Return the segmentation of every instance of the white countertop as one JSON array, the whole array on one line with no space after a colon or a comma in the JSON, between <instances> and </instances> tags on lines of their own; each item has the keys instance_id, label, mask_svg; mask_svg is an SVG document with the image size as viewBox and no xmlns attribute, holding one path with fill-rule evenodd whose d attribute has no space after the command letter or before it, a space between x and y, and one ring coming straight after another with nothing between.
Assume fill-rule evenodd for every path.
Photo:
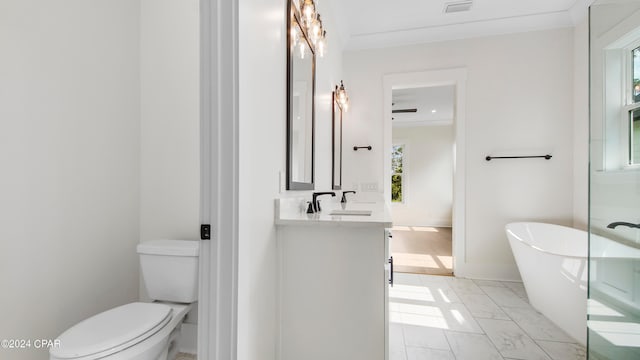
<instances>
[{"instance_id":1,"label":"white countertop","mask_svg":"<svg viewBox=\"0 0 640 360\"><path fill-rule=\"evenodd\" d=\"M329 202L325 197L321 203L322 207L322 211L314 214L307 214L306 199L299 197L294 198L284 198L276 199L275 220L276 225L312 225L335 226L360 226L364 225L373 226L378 226L387 228L392 226L391 214L384 202L365 202L351 201L344 205L333 199ZM370 210L372 214L368 216L362 215L328 215L334 210Z\"/></svg>"}]
</instances>

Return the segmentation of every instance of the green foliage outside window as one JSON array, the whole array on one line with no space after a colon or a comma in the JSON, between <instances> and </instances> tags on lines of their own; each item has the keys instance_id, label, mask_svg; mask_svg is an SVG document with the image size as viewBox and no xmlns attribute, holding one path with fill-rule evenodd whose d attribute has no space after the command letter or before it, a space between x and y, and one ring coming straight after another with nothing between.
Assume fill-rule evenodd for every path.
<instances>
[{"instance_id":1,"label":"green foliage outside window","mask_svg":"<svg viewBox=\"0 0 640 360\"><path fill-rule=\"evenodd\" d=\"M403 202L403 180L402 182L403 169L404 145L394 145L392 148L392 154L391 158L392 162L391 171L392 169L391 180L391 198L392 202Z\"/></svg>"},{"instance_id":2,"label":"green foliage outside window","mask_svg":"<svg viewBox=\"0 0 640 360\"><path fill-rule=\"evenodd\" d=\"M640 164L640 108L635 107L629 111L629 159L629 164L636 165ZM633 97L632 102L636 104L640 103L640 47L632 50L632 67L633 87L632 91Z\"/></svg>"}]
</instances>

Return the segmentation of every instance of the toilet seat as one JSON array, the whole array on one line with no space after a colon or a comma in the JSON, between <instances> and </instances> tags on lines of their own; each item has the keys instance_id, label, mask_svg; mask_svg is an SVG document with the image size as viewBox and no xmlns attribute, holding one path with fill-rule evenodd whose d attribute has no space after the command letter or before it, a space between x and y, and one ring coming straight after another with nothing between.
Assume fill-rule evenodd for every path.
<instances>
[{"instance_id":1,"label":"toilet seat","mask_svg":"<svg viewBox=\"0 0 640 360\"><path fill-rule=\"evenodd\" d=\"M96 359L121 351L138 343L152 336L164 327L172 319L172 307L163 304L135 302L111 309L87 319L75 325L66 331L58 338L62 346L58 348L51 348L51 355L61 359L73 359L82 358L83 360Z\"/></svg>"}]
</instances>

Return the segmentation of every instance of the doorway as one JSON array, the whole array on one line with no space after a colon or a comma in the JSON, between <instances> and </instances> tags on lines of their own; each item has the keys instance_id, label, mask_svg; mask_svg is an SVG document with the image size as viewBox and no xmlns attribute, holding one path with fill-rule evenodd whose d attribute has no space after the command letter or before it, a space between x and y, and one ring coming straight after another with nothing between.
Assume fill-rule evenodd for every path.
<instances>
[{"instance_id":1,"label":"doorway","mask_svg":"<svg viewBox=\"0 0 640 360\"><path fill-rule=\"evenodd\" d=\"M403 271L425 273L437 273L449 275L465 276L465 125L465 109L466 69L453 69L386 75L384 79L384 148L390 150L383 153L384 171L389 176L384 176L384 195L394 218L393 239L391 245L392 252L406 253L407 266L415 266L407 268L395 266L396 271ZM412 137L418 130L404 130L406 136L397 136L394 143L394 134L400 134L403 130L394 131L393 119L400 116L407 116L406 125L410 128L420 120L406 115L419 114L418 110L413 112L414 107L402 103L397 95L398 106L394 106L394 92L402 97L403 90L410 93L410 89L426 92L435 92L441 90L444 97L449 96L450 102L450 115L446 122L442 116L438 121L436 115L442 115L447 111L425 107L423 113L432 114L431 121L440 126L422 126L425 133L436 132L436 127L440 127L440 135L433 137L439 141L448 137L450 160L448 171L450 206L446 216L441 214L428 221L426 214L417 212L416 218L398 222L396 214L402 208L394 205L393 195L397 201L398 194L392 195L392 182L404 181L403 201L409 204L413 201L414 190L422 188L420 180L412 180L410 169L405 179L397 179L397 164L393 168L392 159L394 145L402 145L399 140ZM405 157L403 167L411 168L416 159L422 160L424 153L432 150L421 149L422 145L414 146L410 143L400 150ZM417 246L417 252L413 255L412 244L429 244L423 240L425 236L443 239L450 238L450 245L443 246L451 252L430 248ZM392 112L403 109L407 112ZM407 241L400 240L406 235ZM448 131L450 135L442 135ZM394 264L399 260L394 258Z\"/></svg>"},{"instance_id":2,"label":"doorway","mask_svg":"<svg viewBox=\"0 0 640 360\"><path fill-rule=\"evenodd\" d=\"M394 270L398 272L453 276L452 249L453 164L453 131L455 86L451 85L438 86L412 87L393 87L392 92L391 203L391 209L394 227L391 251L394 258Z\"/></svg>"}]
</instances>

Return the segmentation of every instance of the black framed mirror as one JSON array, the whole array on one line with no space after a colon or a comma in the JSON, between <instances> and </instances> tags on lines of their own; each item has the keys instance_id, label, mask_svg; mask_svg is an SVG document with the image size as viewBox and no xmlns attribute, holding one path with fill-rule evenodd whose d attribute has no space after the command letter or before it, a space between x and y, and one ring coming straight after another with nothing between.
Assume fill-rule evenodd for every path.
<instances>
[{"instance_id":1,"label":"black framed mirror","mask_svg":"<svg viewBox=\"0 0 640 360\"><path fill-rule=\"evenodd\" d=\"M315 110L315 69L316 63L315 50L302 23L301 15L292 0L288 0L287 39L287 127L287 190L314 190L314 182L315 170L314 166Z\"/></svg>"},{"instance_id":2,"label":"black framed mirror","mask_svg":"<svg viewBox=\"0 0 640 360\"><path fill-rule=\"evenodd\" d=\"M343 112L340 104L338 101L336 92L334 90L332 98L333 109L332 114L332 190L340 190L342 187L342 124Z\"/></svg>"}]
</instances>

